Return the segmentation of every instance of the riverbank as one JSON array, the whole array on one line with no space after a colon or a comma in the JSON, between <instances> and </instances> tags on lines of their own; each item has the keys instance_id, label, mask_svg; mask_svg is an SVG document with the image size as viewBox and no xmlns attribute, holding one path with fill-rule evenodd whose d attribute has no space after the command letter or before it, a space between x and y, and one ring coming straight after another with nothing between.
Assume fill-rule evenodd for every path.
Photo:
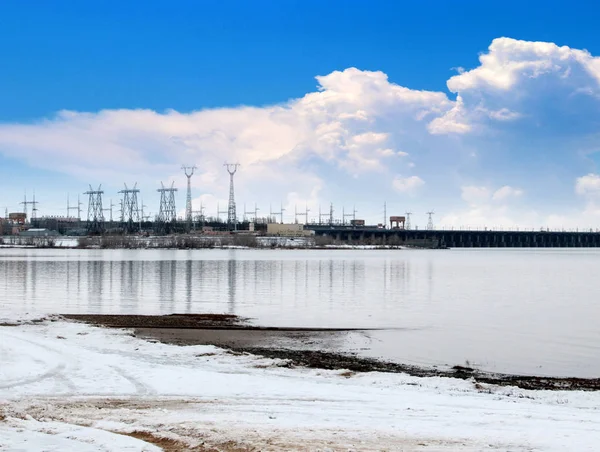
<instances>
[{"instance_id":1,"label":"riverbank","mask_svg":"<svg viewBox=\"0 0 600 452\"><path fill-rule=\"evenodd\" d=\"M15 450L99 450L155 451L158 445L166 450L277 451L295 450L368 451L393 450L420 451L465 451L496 450L593 451L600 441L600 392L578 391L534 391L452 378L414 377L401 373L375 372L353 372L290 366L287 360L266 358L207 345L176 346L134 337L128 329L96 327L55 317L39 322L0 327L0 448Z\"/></svg>"},{"instance_id":2,"label":"riverbank","mask_svg":"<svg viewBox=\"0 0 600 452\"><path fill-rule=\"evenodd\" d=\"M71 237L27 237L11 236L0 238L0 248L72 249L130 249L134 250L153 249L171 249L188 250L211 249L312 249L318 250L353 249L373 250L408 249L412 248L421 249L436 248L423 242L403 242L390 240L388 244L380 241L364 240L349 242L337 241L329 237L314 236L305 237L260 236L243 234L205 235L137 236L133 235L114 235Z\"/></svg>"},{"instance_id":3,"label":"riverbank","mask_svg":"<svg viewBox=\"0 0 600 452\"><path fill-rule=\"evenodd\" d=\"M249 325L246 319L228 314L179 314L159 316L127 315L67 315L61 317L104 327L134 329L134 335L143 339L178 345L213 345L241 353L247 353L268 358L286 360L288 367L302 366L308 368L354 372L377 372L402 373L416 377L434 377L455 378L473 381L477 384L511 386L533 390L600 390L600 378L580 378L515 375L487 372L465 365L456 365L445 368L423 367L332 352L327 350L328 343L349 332L361 331L367 333L375 329L311 328L280 328Z\"/></svg>"}]
</instances>

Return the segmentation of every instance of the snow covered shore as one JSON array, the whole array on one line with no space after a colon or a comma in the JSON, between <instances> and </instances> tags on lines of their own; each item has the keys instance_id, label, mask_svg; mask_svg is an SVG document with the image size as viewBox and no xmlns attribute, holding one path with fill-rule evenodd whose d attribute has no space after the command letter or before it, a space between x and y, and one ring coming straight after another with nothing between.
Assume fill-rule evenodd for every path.
<instances>
[{"instance_id":1,"label":"snow covered shore","mask_svg":"<svg viewBox=\"0 0 600 452\"><path fill-rule=\"evenodd\" d=\"M445 378L419 378L398 374L369 373L359 374L283 367L284 362L247 355L236 355L211 346L181 347L149 342L133 337L128 331L98 328L76 323L52 321L36 324L0 327L0 450L104 450L153 451L166 444L178 448L197 447L201 450L231 450L236 447L260 450L549 450L597 450L600 443L600 392L525 391L517 388L476 385L472 382Z\"/></svg>"}]
</instances>

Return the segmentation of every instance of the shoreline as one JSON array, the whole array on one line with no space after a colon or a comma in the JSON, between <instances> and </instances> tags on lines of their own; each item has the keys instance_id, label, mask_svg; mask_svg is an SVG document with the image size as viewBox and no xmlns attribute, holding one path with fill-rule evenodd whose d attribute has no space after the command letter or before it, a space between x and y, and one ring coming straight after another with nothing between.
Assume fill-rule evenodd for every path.
<instances>
[{"instance_id":1,"label":"shoreline","mask_svg":"<svg viewBox=\"0 0 600 452\"><path fill-rule=\"evenodd\" d=\"M348 354L311 349L311 345L318 339L334 338L338 335L354 331L372 331L377 329L301 328L284 328L253 326L246 323L248 319L226 314L179 314L148 316L132 315L79 315L65 314L60 316L65 319L110 328L126 328L134 330L133 335L146 340L182 346L189 345L212 345L226 349L233 353L246 353L284 361L283 367L301 367L331 370L347 370L349 376L355 373L370 372L403 373L416 377L439 377L471 380L483 390L483 385L512 386L532 390L578 390L595 391L600 390L600 378L554 377L485 372L471 367L456 365L449 368L426 367L392 362ZM286 341L294 347L275 345Z\"/></svg>"},{"instance_id":2,"label":"shoreline","mask_svg":"<svg viewBox=\"0 0 600 452\"><path fill-rule=\"evenodd\" d=\"M171 246L123 247L82 246L40 245L24 245L2 244L0 249L41 249L64 250L125 250L140 251L163 250L171 250L175 251L182 250L230 250L234 249L241 250L264 250L268 251L275 250L383 250L443 250L451 248L431 248L402 245L398 246L360 245L329 245L327 246L313 245L301 246L302 245L292 246L281 245L273 246L248 246L232 245L196 247L175 247Z\"/></svg>"}]
</instances>

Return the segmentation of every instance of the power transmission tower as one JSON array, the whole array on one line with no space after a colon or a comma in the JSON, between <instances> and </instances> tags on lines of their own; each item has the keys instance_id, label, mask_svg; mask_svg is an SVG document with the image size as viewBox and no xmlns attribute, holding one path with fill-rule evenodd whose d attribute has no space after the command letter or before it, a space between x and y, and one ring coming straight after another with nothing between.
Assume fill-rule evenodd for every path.
<instances>
[{"instance_id":1,"label":"power transmission tower","mask_svg":"<svg viewBox=\"0 0 600 452\"><path fill-rule=\"evenodd\" d=\"M112 203L112 199L110 199L110 201L109 208L104 208L103 211L109 211L109 216L110 214L109 220L112 225L112 221L113 223L113 207L116 205ZM112 226L111 224L111 228Z\"/></svg>"},{"instance_id":2,"label":"power transmission tower","mask_svg":"<svg viewBox=\"0 0 600 452\"><path fill-rule=\"evenodd\" d=\"M328 224L332 225L333 223L333 203L330 203L330 207L329 211L325 213L321 213L321 207L319 204L319 219L318 221L320 225L322 224ZM323 217L328 218L328 222L324 223L322 219Z\"/></svg>"},{"instance_id":3,"label":"power transmission tower","mask_svg":"<svg viewBox=\"0 0 600 452\"><path fill-rule=\"evenodd\" d=\"M229 212L226 210L220 210L220 205L221 204L217 203L217 218L220 223L221 221L221 214L226 214Z\"/></svg>"},{"instance_id":4,"label":"power transmission tower","mask_svg":"<svg viewBox=\"0 0 600 452\"><path fill-rule=\"evenodd\" d=\"M332 225L333 225L334 221L334 212L333 203L330 203L329 221L329 224Z\"/></svg>"},{"instance_id":5,"label":"power transmission tower","mask_svg":"<svg viewBox=\"0 0 600 452\"><path fill-rule=\"evenodd\" d=\"M28 209L27 208L27 207L30 202L27 201L27 198L26 193L25 191L24 197L24 201L19 204L22 204L23 206L23 213L27 216Z\"/></svg>"},{"instance_id":6,"label":"power transmission tower","mask_svg":"<svg viewBox=\"0 0 600 452\"><path fill-rule=\"evenodd\" d=\"M163 183L161 181L161 188L156 190L160 193L160 201L159 212L157 220L157 229L162 233L168 234L172 229L176 221L175 193L178 189L174 187L174 181L170 188L165 188Z\"/></svg>"},{"instance_id":7,"label":"power transmission tower","mask_svg":"<svg viewBox=\"0 0 600 452\"><path fill-rule=\"evenodd\" d=\"M146 219L144 213L144 208L148 206L143 203L143 199L141 199L140 202L141 202L140 209L139 229L141 231L142 231L143 223Z\"/></svg>"},{"instance_id":8,"label":"power transmission tower","mask_svg":"<svg viewBox=\"0 0 600 452\"><path fill-rule=\"evenodd\" d=\"M257 213L259 209L255 202L255 205L253 211L246 211L246 208L244 204L244 215L253 214L253 222L256 223L257 219Z\"/></svg>"},{"instance_id":9,"label":"power transmission tower","mask_svg":"<svg viewBox=\"0 0 600 452\"><path fill-rule=\"evenodd\" d=\"M77 218L79 222L81 219L81 208L82 202L81 204L79 196L78 194L77 204L76 206L72 206L70 205L69 194L67 197L67 217L70 217L70 211L72 210L76 210L77 212Z\"/></svg>"},{"instance_id":10,"label":"power transmission tower","mask_svg":"<svg viewBox=\"0 0 600 452\"><path fill-rule=\"evenodd\" d=\"M352 217L353 219L351 224L355 225L356 217L356 210L354 206L353 209L352 213L347 214L343 213L345 212L343 207L342 215L343 219L343 223L345 226L345 218L348 217Z\"/></svg>"},{"instance_id":11,"label":"power transmission tower","mask_svg":"<svg viewBox=\"0 0 600 452\"><path fill-rule=\"evenodd\" d=\"M202 229L203 228L205 219L204 217L204 213L205 207L204 207L201 202L200 207L201 208L197 211L193 211L193 214L197 214L194 217L193 225L194 231L196 228L196 221L200 221L200 225Z\"/></svg>"},{"instance_id":12,"label":"power transmission tower","mask_svg":"<svg viewBox=\"0 0 600 452\"><path fill-rule=\"evenodd\" d=\"M322 219L323 216L327 216L330 214L326 213L326 214L321 213L321 205L319 205L319 214L318 212L319 218L319 225L323 224Z\"/></svg>"},{"instance_id":13,"label":"power transmission tower","mask_svg":"<svg viewBox=\"0 0 600 452\"><path fill-rule=\"evenodd\" d=\"M104 193L101 189L101 185L99 185L97 190L92 189L91 185L89 185L89 190L83 194L89 195L88 202L87 228L89 234L102 234L104 227L104 218L102 204L102 194Z\"/></svg>"},{"instance_id":14,"label":"power transmission tower","mask_svg":"<svg viewBox=\"0 0 600 452\"><path fill-rule=\"evenodd\" d=\"M427 212L428 216L428 219L427 230L432 230L434 229L432 216L435 212L433 211L429 211L431 212Z\"/></svg>"},{"instance_id":15,"label":"power transmission tower","mask_svg":"<svg viewBox=\"0 0 600 452\"><path fill-rule=\"evenodd\" d=\"M124 185L124 189L117 193L123 194L121 216L121 223L128 233L133 233L139 225L141 219L140 214L137 195L140 191L137 187L137 183L135 183L133 188L129 189L125 183Z\"/></svg>"},{"instance_id":16,"label":"power transmission tower","mask_svg":"<svg viewBox=\"0 0 600 452\"><path fill-rule=\"evenodd\" d=\"M273 212L270 204L270 218L274 218L276 215L280 215L280 223L283 224L283 212L287 209L283 208L283 204L281 202L280 207L280 211L278 212Z\"/></svg>"},{"instance_id":17,"label":"power transmission tower","mask_svg":"<svg viewBox=\"0 0 600 452\"><path fill-rule=\"evenodd\" d=\"M191 178L193 175L195 170L197 169L196 166L188 166L182 165L181 169L183 169L185 174L187 178L187 184L186 207L186 211L187 233L192 229L192 207L191 184Z\"/></svg>"},{"instance_id":18,"label":"power transmission tower","mask_svg":"<svg viewBox=\"0 0 600 452\"><path fill-rule=\"evenodd\" d=\"M410 230L411 228L410 216L412 215L412 212L405 212L406 217L405 222L405 229Z\"/></svg>"},{"instance_id":19,"label":"power transmission tower","mask_svg":"<svg viewBox=\"0 0 600 452\"><path fill-rule=\"evenodd\" d=\"M31 201L27 201L26 192L24 196L24 201L20 203L23 204L24 208L24 212L27 216L27 207L28 205L32 205L30 220L30 222L36 218L36 214L37 210L36 206L38 203L35 199L35 191L33 194L33 200Z\"/></svg>"},{"instance_id":20,"label":"power transmission tower","mask_svg":"<svg viewBox=\"0 0 600 452\"><path fill-rule=\"evenodd\" d=\"M303 213L298 213L296 209L295 211L295 215L296 219L295 222L298 223L297 218L297 216L304 216L305 218L305 224L308 224L308 212L310 212L310 210L306 204L305 208L305 212Z\"/></svg>"},{"instance_id":21,"label":"power transmission tower","mask_svg":"<svg viewBox=\"0 0 600 452\"><path fill-rule=\"evenodd\" d=\"M228 216L227 223L230 230L236 230L237 228L236 208L234 194L234 175L239 167L239 163L232 164L226 163L224 164L230 176L230 186L229 195L228 212Z\"/></svg>"},{"instance_id":22,"label":"power transmission tower","mask_svg":"<svg viewBox=\"0 0 600 452\"><path fill-rule=\"evenodd\" d=\"M141 201L141 222L146 222L150 220L151 216L151 212L148 212L148 214L146 214L144 209L148 206L143 203L143 198Z\"/></svg>"},{"instance_id":23,"label":"power transmission tower","mask_svg":"<svg viewBox=\"0 0 600 452\"><path fill-rule=\"evenodd\" d=\"M33 199L31 203L32 203L32 213L31 220L35 220L37 217L37 210L38 212L37 205L38 203L35 198L35 191L33 191Z\"/></svg>"}]
</instances>

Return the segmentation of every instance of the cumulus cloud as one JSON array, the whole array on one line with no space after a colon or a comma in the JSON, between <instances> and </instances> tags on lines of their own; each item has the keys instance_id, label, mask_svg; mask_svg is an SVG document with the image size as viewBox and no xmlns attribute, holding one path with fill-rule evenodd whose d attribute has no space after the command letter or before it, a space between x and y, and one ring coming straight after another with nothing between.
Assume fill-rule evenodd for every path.
<instances>
[{"instance_id":1,"label":"cumulus cloud","mask_svg":"<svg viewBox=\"0 0 600 452\"><path fill-rule=\"evenodd\" d=\"M506 200L510 198L519 197L523 194L523 190L506 185L493 192L492 199L495 201L502 201Z\"/></svg>"},{"instance_id":2,"label":"cumulus cloud","mask_svg":"<svg viewBox=\"0 0 600 452\"><path fill-rule=\"evenodd\" d=\"M533 212L525 212L513 210L509 207L510 200L522 196L523 190L506 185L496 189L486 186L468 185L461 187L461 198L467 205L443 216L440 221L444 226L454 228L506 228L529 227L537 221L542 219Z\"/></svg>"},{"instance_id":3,"label":"cumulus cloud","mask_svg":"<svg viewBox=\"0 0 600 452\"><path fill-rule=\"evenodd\" d=\"M582 68L598 81L600 81L600 59L592 56L585 50L572 49L566 46L559 46L553 43L545 42L529 42L504 37L494 39L488 49L488 53L482 54L479 59L480 64L477 68L460 73L448 79L448 88L453 92L461 92L472 89L489 88L506 91L511 89L523 78L536 78L549 73L555 73L563 77L571 76L571 65L576 65Z\"/></svg>"},{"instance_id":4,"label":"cumulus cloud","mask_svg":"<svg viewBox=\"0 0 600 452\"><path fill-rule=\"evenodd\" d=\"M490 192L487 187L479 186L462 186L461 189L461 198L468 203L474 205L480 204L488 201L490 197Z\"/></svg>"},{"instance_id":5,"label":"cumulus cloud","mask_svg":"<svg viewBox=\"0 0 600 452\"><path fill-rule=\"evenodd\" d=\"M485 204L491 201L506 201L512 198L520 197L523 193L523 190L506 185L500 188L493 190L485 186L465 186L461 187L461 198L470 205L478 205Z\"/></svg>"},{"instance_id":6,"label":"cumulus cloud","mask_svg":"<svg viewBox=\"0 0 600 452\"><path fill-rule=\"evenodd\" d=\"M385 73L350 69L316 77L319 83L318 91L280 105L261 107L222 108L183 113L171 110L162 113L149 110L106 110L96 113L61 111L55 117L30 124L0 124L0 153L25 161L32 166L56 170L82 179L103 182L144 179L148 183L171 178L183 180L177 171L181 162L198 163L197 187L207 189L219 180L224 180L219 188L223 189L226 183L221 166L224 160L240 162L242 167L237 177L250 184L258 180L264 185L277 180L282 173L291 193L299 189L290 185L293 180L301 179L300 185L322 186L322 178L314 168L308 168L305 162L316 162L330 168L338 168L353 176L372 171L387 171L390 164L381 165L388 157L409 155L389 146L390 133L400 130L406 133L419 129L425 131L428 120L421 115L437 114L451 108L452 102L442 93L409 89L389 82ZM388 120L399 121L400 126L391 131L380 131L379 122ZM403 137L396 137L395 144L402 144Z\"/></svg>"},{"instance_id":7,"label":"cumulus cloud","mask_svg":"<svg viewBox=\"0 0 600 452\"><path fill-rule=\"evenodd\" d=\"M401 193L413 193L426 183L420 177L416 176L404 177L398 176L393 179L392 184L395 190Z\"/></svg>"},{"instance_id":8,"label":"cumulus cloud","mask_svg":"<svg viewBox=\"0 0 600 452\"><path fill-rule=\"evenodd\" d=\"M520 113L514 112L506 108L502 108L495 111L486 111L490 118L501 121L508 121L517 119L522 116Z\"/></svg>"},{"instance_id":9,"label":"cumulus cloud","mask_svg":"<svg viewBox=\"0 0 600 452\"><path fill-rule=\"evenodd\" d=\"M575 186L575 190L577 194L582 195L600 195L600 175L591 173L584 176L577 178Z\"/></svg>"},{"instance_id":10,"label":"cumulus cloud","mask_svg":"<svg viewBox=\"0 0 600 452\"><path fill-rule=\"evenodd\" d=\"M463 134L471 131L472 127L468 122L462 97L459 95L453 107L443 115L434 119L429 123L428 128L429 132L433 134L447 134L452 133Z\"/></svg>"}]
</instances>

